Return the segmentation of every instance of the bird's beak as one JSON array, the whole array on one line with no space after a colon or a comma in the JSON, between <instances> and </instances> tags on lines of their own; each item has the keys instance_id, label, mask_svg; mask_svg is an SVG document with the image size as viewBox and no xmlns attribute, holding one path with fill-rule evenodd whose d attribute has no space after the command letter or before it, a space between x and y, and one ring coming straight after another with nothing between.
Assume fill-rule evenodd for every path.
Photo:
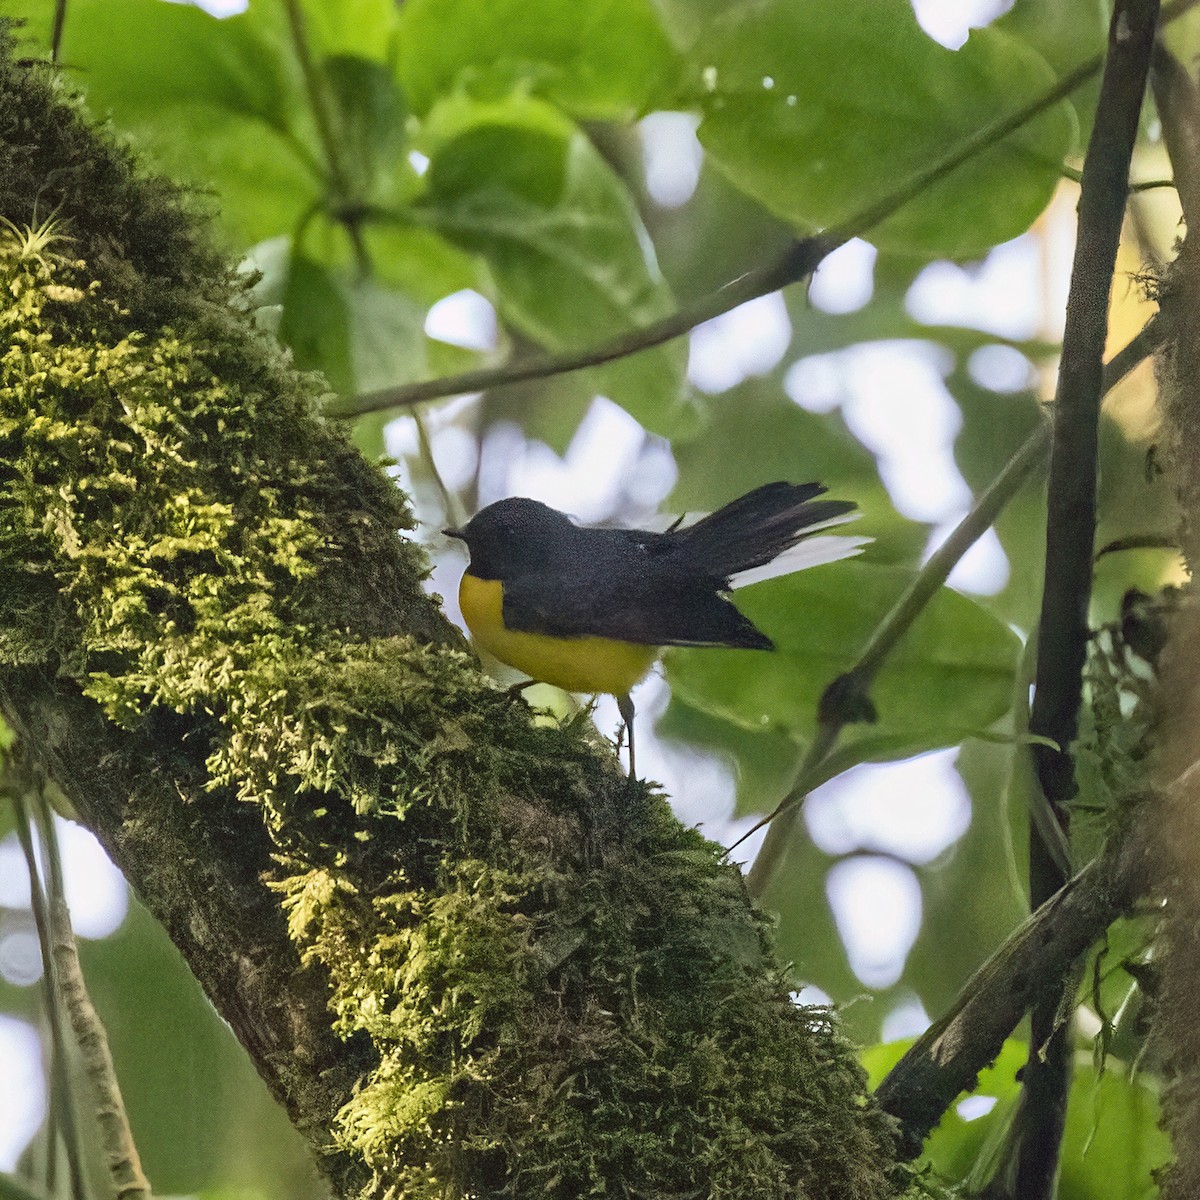
<instances>
[{"instance_id":1,"label":"bird's beak","mask_svg":"<svg viewBox=\"0 0 1200 1200\"><path fill-rule=\"evenodd\" d=\"M461 529L453 528L446 528L441 531L446 536L465 541L465 535Z\"/></svg>"}]
</instances>

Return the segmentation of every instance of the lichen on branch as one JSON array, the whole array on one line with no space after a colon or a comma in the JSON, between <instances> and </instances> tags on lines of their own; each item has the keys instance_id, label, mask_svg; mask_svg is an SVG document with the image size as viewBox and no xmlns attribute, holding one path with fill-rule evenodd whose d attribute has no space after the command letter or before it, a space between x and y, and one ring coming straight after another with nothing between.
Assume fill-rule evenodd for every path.
<instances>
[{"instance_id":1,"label":"lichen on branch","mask_svg":"<svg viewBox=\"0 0 1200 1200\"><path fill-rule=\"evenodd\" d=\"M716 846L676 823L661 797L626 782L586 721L546 727L489 682L420 589L425 556L398 533L412 525L403 496L315 414L320 381L298 373L253 324L241 282L205 249L184 204L103 139L39 71L16 66L0 47L0 213L10 221L0 254L0 703L175 937L263 1073L331 1167L339 1191L375 1196L713 1195L866 1199L894 1194L890 1123L864 1096L864 1077L826 1010L796 1007L773 956L769 926ZM329 1009L289 1007L292 980L305 977ZM56 209L55 225L31 252L36 204ZM234 885L261 918L247 923L219 891ZM120 213L153 213L144 244Z\"/></svg>"}]
</instances>

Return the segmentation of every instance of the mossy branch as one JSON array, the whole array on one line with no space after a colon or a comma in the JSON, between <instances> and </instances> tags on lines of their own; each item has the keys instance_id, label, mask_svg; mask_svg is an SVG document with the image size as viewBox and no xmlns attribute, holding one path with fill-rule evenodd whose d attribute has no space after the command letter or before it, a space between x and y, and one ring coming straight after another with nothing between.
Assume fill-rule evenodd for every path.
<instances>
[{"instance_id":1,"label":"mossy branch","mask_svg":"<svg viewBox=\"0 0 1200 1200\"><path fill-rule=\"evenodd\" d=\"M344 1197L571 1196L595 1193L680 1194L701 1187L734 1200L801 1193L815 1200L881 1200L895 1192L890 1122L866 1097L864 1076L827 1012L793 1005L764 920L718 847L676 823L661 797L629 785L586 721L545 729L485 678L420 586L427 560L399 534L413 523L402 496L315 413L319 382L296 373L249 321L241 282L209 250L178 196L96 135L45 74L13 65L0 28L0 213L19 228L52 206L70 237L32 254L19 237L0 238L0 641L0 709L37 765L68 795L181 951Z\"/></svg>"}]
</instances>

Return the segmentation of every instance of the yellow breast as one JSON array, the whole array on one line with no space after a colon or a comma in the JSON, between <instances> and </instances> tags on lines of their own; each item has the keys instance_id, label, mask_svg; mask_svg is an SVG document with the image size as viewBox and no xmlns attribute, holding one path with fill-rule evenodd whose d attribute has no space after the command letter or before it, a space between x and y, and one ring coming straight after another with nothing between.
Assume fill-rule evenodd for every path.
<instances>
[{"instance_id":1,"label":"yellow breast","mask_svg":"<svg viewBox=\"0 0 1200 1200\"><path fill-rule=\"evenodd\" d=\"M568 638L507 629L503 621L503 584L497 580L485 580L464 572L459 592L460 605L465 620L476 642L498 659L535 679L572 692L624 695L645 676L658 654L656 647L591 636Z\"/></svg>"}]
</instances>

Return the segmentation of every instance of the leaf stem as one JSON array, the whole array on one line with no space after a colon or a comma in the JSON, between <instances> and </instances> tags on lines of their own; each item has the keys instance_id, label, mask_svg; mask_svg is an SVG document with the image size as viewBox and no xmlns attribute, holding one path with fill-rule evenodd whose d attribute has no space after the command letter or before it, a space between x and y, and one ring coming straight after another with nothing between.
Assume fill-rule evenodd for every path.
<instances>
[{"instance_id":1,"label":"leaf stem","mask_svg":"<svg viewBox=\"0 0 1200 1200\"><path fill-rule=\"evenodd\" d=\"M319 69L314 61L309 43L306 23L300 0L284 0L295 52L301 71L311 110L326 161L327 179L336 194L335 203L327 205L327 209L346 230L351 242L360 275L366 277L371 270L359 220L346 214L360 211L361 206L353 191L335 130L327 91Z\"/></svg>"}]
</instances>

